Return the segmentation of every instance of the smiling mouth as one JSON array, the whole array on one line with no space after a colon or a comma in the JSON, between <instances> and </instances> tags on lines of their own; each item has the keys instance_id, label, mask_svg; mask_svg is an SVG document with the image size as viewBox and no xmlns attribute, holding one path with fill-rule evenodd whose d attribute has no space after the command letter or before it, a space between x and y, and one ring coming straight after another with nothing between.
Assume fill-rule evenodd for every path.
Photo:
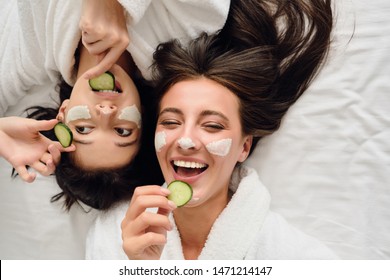
<instances>
[{"instance_id":1,"label":"smiling mouth","mask_svg":"<svg viewBox=\"0 0 390 280\"><path fill-rule=\"evenodd\" d=\"M177 174L183 177L191 177L196 176L204 172L208 167L208 165L203 163L195 162L184 161L178 160L176 160L171 163L174 169Z\"/></svg>"}]
</instances>

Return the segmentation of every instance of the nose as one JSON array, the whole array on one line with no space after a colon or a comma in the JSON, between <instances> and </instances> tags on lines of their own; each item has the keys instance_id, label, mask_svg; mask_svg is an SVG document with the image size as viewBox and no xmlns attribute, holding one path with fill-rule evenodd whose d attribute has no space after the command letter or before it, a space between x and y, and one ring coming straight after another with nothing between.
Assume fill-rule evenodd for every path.
<instances>
[{"instance_id":1,"label":"nose","mask_svg":"<svg viewBox=\"0 0 390 280\"><path fill-rule=\"evenodd\" d=\"M180 148L185 150L190 149L195 147L195 143L193 141L190 137L182 137L177 141L179 142L177 142Z\"/></svg>"},{"instance_id":2,"label":"nose","mask_svg":"<svg viewBox=\"0 0 390 280\"><path fill-rule=\"evenodd\" d=\"M99 104L97 105L96 106L97 112L102 116L110 116L115 113L116 113L117 109L118 108L114 105L110 104Z\"/></svg>"},{"instance_id":3,"label":"nose","mask_svg":"<svg viewBox=\"0 0 390 280\"><path fill-rule=\"evenodd\" d=\"M186 128L180 136L177 142L178 147L182 150L198 150L200 147L200 141L199 141L195 131L193 129L189 128L188 129Z\"/></svg>"}]
</instances>

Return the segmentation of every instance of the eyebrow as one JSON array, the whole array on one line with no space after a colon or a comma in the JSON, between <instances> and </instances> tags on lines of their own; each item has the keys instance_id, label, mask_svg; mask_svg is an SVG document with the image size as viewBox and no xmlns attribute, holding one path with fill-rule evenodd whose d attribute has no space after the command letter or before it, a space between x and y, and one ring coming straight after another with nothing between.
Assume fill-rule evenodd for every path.
<instances>
[{"instance_id":1,"label":"eyebrow","mask_svg":"<svg viewBox=\"0 0 390 280\"><path fill-rule=\"evenodd\" d=\"M132 145L136 143L138 139L134 139L136 140L133 140L129 142L115 142L114 144L119 147L127 147ZM93 141L87 141L83 140L73 139L73 142L84 145L88 145L93 143Z\"/></svg>"},{"instance_id":2,"label":"eyebrow","mask_svg":"<svg viewBox=\"0 0 390 280\"><path fill-rule=\"evenodd\" d=\"M217 111L209 110L205 110L201 112L201 116L209 116L211 115L218 116L225 120L225 121L229 121L228 117L221 113Z\"/></svg>"},{"instance_id":3,"label":"eyebrow","mask_svg":"<svg viewBox=\"0 0 390 280\"><path fill-rule=\"evenodd\" d=\"M168 108L164 108L159 114L160 117L162 114L169 113L174 113L176 114L183 115L183 112L180 110L176 108L170 107L166 107Z\"/></svg>"},{"instance_id":4,"label":"eyebrow","mask_svg":"<svg viewBox=\"0 0 390 280\"><path fill-rule=\"evenodd\" d=\"M217 111L211 110L203 110L200 115L203 117L208 116L212 116L212 115L221 117L223 119L226 121L229 121L228 117L221 113ZM166 107L168 108L164 108L159 114L159 116L160 116L165 113L173 113L181 115L184 115L182 111L179 109L171 107Z\"/></svg>"}]
</instances>

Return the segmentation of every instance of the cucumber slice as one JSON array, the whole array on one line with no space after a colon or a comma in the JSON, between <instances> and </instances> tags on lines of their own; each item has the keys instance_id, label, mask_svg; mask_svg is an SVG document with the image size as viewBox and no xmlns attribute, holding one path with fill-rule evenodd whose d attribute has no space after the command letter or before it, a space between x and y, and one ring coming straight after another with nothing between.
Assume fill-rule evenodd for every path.
<instances>
[{"instance_id":1,"label":"cucumber slice","mask_svg":"<svg viewBox=\"0 0 390 280\"><path fill-rule=\"evenodd\" d=\"M69 147L71 144L73 139L73 135L72 132L68 126L67 126L63 123L57 123L54 127L54 132L57 138L61 144L64 148Z\"/></svg>"},{"instance_id":2,"label":"cucumber slice","mask_svg":"<svg viewBox=\"0 0 390 280\"><path fill-rule=\"evenodd\" d=\"M115 88L115 78L113 74L110 72L108 71L95 78L89 80L89 84L92 89L93 90L97 91L104 90L114 90Z\"/></svg>"},{"instance_id":3,"label":"cucumber slice","mask_svg":"<svg viewBox=\"0 0 390 280\"><path fill-rule=\"evenodd\" d=\"M193 192L192 187L187 183L183 181L177 180L175 180L170 183L167 188L171 191L167 198L175 203L177 207L179 207L183 206L189 202L191 200Z\"/></svg>"}]
</instances>

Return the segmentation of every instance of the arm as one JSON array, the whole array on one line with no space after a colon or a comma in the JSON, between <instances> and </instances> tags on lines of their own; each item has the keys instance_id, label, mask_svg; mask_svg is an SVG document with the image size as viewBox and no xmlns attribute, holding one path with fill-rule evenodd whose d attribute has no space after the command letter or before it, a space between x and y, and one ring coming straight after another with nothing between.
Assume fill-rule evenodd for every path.
<instances>
[{"instance_id":1,"label":"arm","mask_svg":"<svg viewBox=\"0 0 390 280\"><path fill-rule=\"evenodd\" d=\"M209 0L205 1L191 0L161 0L157 1L145 0L115 0L103 1L83 0L83 15L79 25L82 30L83 43L92 54L100 55L101 61L99 65L86 73L85 77L89 78L105 72L117 59L127 46L135 62L145 78L149 80L149 67L152 62L152 56L158 44L175 38L179 38L185 41L196 37L203 31L211 33L217 31L222 28L227 18L231 0ZM127 16L124 16L123 9L125 10Z\"/></svg>"},{"instance_id":2,"label":"arm","mask_svg":"<svg viewBox=\"0 0 390 280\"><path fill-rule=\"evenodd\" d=\"M24 181L30 182L34 181L36 174L32 172L28 172L26 166L30 166L43 175L49 175L54 172L56 163L60 160L60 153L65 151L69 152L75 149L73 145L65 149L57 142L52 141L38 132L52 129L58 120L42 121L19 117L7 117L5 118L0 118L0 156L4 157L16 170Z\"/></svg>"},{"instance_id":3,"label":"arm","mask_svg":"<svg viewBox=\"0 0 390 280\"><path fill-rule=\"evenodd\" d=\"M83 0L82 13L79 25L82 32L82 44L86 47L90 54L95 55L99 63L93 68L87 71L83 76L88 79L98 76L107 70L119 59L120 55L124 52L130 41L129 35L127 30L126 21L124 10L117 0Z\"/></svg>"},{"instance_id":4,"label":"arm","mask_svg":"<svg viewBox=\"0 0 390 280\"><path fill-rule=\"evenodd\" d=\"M171 230L171 224L168 218L169 213L176 208L175 204L168 200L166 196L169 194L169 190L158 186L142 186L135 190L125 217L121 224L123 244L123 248L129 259L160 259L166 240L166 235L167 231ZM155 207L159 208L157 213L146 212L146 208L153 208Z\"/></svg>"}]
</instances>

